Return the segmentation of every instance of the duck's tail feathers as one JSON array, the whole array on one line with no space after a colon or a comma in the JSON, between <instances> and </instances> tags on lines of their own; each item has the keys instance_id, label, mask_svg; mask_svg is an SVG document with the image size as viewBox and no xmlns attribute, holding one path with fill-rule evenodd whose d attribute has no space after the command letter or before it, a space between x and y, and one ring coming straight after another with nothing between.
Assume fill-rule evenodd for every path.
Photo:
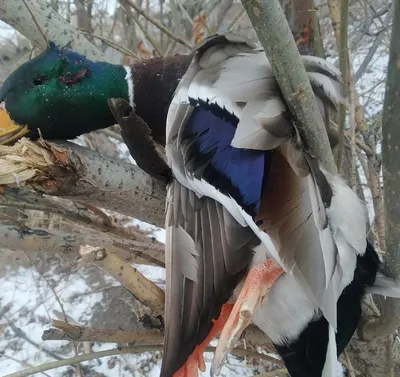
<instances>
[{"instance_id":1,"label":"duck's tail feathers","mask_svg":"<svg viewBox=\"0 0 400 377\"><path fill-rule=\"evenodd\" d=\"M329 324L329 338L326 356L325 362L322 374L322 377L338 377L338 370L337 349L335 331L333 327Z\"/></svg>"}]
</instances>

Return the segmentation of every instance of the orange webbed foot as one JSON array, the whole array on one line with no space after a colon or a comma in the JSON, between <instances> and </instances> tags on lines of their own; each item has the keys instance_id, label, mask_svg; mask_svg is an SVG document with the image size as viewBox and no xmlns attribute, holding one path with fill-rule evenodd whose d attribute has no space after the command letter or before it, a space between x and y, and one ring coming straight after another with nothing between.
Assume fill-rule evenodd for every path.
<instances>
[{"instance_id":1,"label":"orange webbed foot","mask_svg":"<svg viewBox=\"0 0 400 377\"><path fill-rule=\"evenodd\" d=\"M243 287L219 339L212 366L212 370L215 375L219 374L224 360L227 354L231 351L245 329L251 322L256 307L261 302L275 282L284 271L278 264L271 259L267 259L250 270L246 279Z\"/></svg>"},{"instance_id":2,"label":"orange webbed foot","mask_svg":"<svg viewBox=\"0 0 400 377\"><path fill-rule=\"evenodd\" d=\"M220 315L217 320L213 320L214 324L212 329L207 338L199 345L195 349L186 362L174 375L174 377L198 377L199 374L198 371L206 372L206 366L203 354L211 341L222 331L226 323L233 308L233 304L223 304Z\"/></svg>"}]
</instances>

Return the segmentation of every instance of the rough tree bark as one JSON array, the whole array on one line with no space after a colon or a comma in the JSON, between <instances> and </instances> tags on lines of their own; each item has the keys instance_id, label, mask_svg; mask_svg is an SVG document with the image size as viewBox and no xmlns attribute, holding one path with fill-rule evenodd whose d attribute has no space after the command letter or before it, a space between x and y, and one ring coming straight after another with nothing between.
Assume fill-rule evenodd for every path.
<instances>
[{"instance_id":1,"label":"rough tree bark","mask_svg":"<svg viewBox=\"0 0 400 377\"><path fill-rule=\"evenodd\" d=\"M383 137L382 146L383 179L384 187L384 198L386 221L386 246L384 270L387 275L400 280L400 159L400 151L399 147L400 139L400 130L399 126L400 108L400 2L396 1L390 49L390 53L383 113L382 130ZM388 298L385 302L382 314L375 326L370 329L370 336L383 336L391 334L399 328L400 324L400 300Z\"/></svg>"},{"instance_id":2,"label":"rough tree bark","mask_svg":"<svg viewBox=\"0 0 400 377\"><path fill-rule=\"evenodd\" d=\"M108 157L91 150L69 142L51 143L44 142L40 145L23 138L12 147L0 147L0 156L6 156L0 159L0 167L4 170L0 172L0 184L7 184L11 183L22 184L24 181L37 191L45 194L62 197L90 204L140 219L156 226L163 227L164 221L165 186L148 175L135 165ZM26 165L12 160L12 154L29 157L30 164Z\"/></svg>"}]
</instances>

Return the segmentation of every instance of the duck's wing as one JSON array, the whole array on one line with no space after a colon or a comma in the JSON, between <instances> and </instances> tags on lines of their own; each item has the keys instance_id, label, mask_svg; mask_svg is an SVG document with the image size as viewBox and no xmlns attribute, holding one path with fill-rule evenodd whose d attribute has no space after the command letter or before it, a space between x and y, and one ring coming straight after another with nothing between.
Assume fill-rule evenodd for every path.
<instances>
[{"instance_id":1,"label":"duck's wing","mask_svg":"<svg viewBox=\"0 0 400 377\"><path fill-rule=\"evenodd\" d=\"M194 192L188 189L175 180L168 188L166 210L166 293L165 316L164 355L160 376L170 377L182 367L197 345L203 342L211 330L214 321L219 315L222 305L228 301L236 287L245 274L253 256L253 247L261 243L250 228L241 226L220 203L208 197L198 198Z\"/></svg>"},{"instance_id":2,"label":"duck's wing","mask_svg":"<svg viewBox=\"0 0 400 377\"><path fill-rule=\"evenodd\" d=\"M336 301L342 289L350 280L355 267L357 253L363 253L366 249L364 211L355 194L337 177L332 177L320 168L318 162L308 154L296 128L275 78L270 63L262 50L256 48L240 38L227 35L209 39L201 47L178 87L168 115L167 126L167 158L176 178L184 185L199 194L217 199L243 225L248 224L266 245L271 253L287 272L293 274L301 285L318 304L331 325L336 329ZM329 113L344 101L341 89L340 73L325 60L314 57L303 57L304 64L326 125L330 124ZM348 270L341 272L344 257L340 251L350 251Z\"/></svg>"}]
</instances>

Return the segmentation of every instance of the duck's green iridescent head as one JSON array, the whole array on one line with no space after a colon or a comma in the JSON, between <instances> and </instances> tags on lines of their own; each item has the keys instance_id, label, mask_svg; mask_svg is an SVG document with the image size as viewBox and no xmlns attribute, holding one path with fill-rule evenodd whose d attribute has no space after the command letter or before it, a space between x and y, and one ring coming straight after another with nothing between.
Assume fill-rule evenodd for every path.
<instances>
[{"instance_id":1,"label":"duck's green iridescent head","mask_svg":"<svg viewBox=\"0 0 400 377\"><path fill-rule=\"evenodd\" d=\"M114 118L108 107L107 99L113 97L129 99L126 69L122 66L105 63L96 63L75 52L57 48L52 42L49 48L33 59L22 65L9 76L0 90L0 103L5 100L5 107L12 120L22 126L27 126L28 136L34 139L39 136L38 127L44 139L71 139L84 133L109 126L115 123ZM0 133L0 144L3 137Z\"/></svg>"}]
</instances>

